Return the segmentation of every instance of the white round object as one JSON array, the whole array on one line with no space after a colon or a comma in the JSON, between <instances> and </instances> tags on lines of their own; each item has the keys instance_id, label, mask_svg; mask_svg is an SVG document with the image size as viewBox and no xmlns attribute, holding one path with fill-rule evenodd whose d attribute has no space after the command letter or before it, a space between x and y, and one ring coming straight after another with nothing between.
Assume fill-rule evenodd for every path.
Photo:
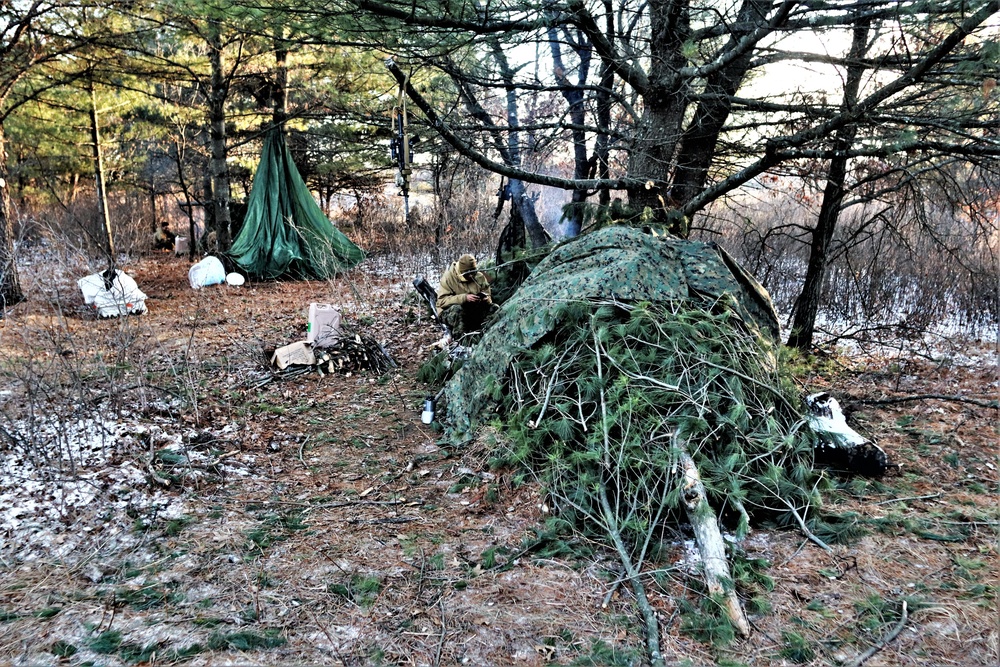
<instances>
[{"instance_id":1,"label":"white round object","mask_svg":"<svg viewBox=\"0 0 1000 667\"><path fill-rule=\"evenodd\" d=\"M245 277L241 274L234 272L227 274L225 279L227 284L231 286L242 286L245 282Z\"/></svg>"}]
</instances>

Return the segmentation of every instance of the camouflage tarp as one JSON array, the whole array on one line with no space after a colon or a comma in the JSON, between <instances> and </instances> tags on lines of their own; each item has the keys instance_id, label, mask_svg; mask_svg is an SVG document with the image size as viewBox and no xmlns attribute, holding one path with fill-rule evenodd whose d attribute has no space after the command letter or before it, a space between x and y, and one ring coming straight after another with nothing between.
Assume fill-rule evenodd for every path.
<instances>
[{"instance_id":1,"label":"camouflage tarp","mask_svg":"<svg viewBox=\"0 0 1000 667\"><path fill-rule=\"evenodd\" d=\"M602 229L578 238L556 249L537 266L526 281L507 302L463 366L446 386L444 396L452 438L459 441L470 434L487 402L486 388L489 377L504 373L520 350L531 348L558 326L559 306L569 301L668 302L691 300L703 307L716 303L735 311L766 348L778 340L779 324L771 300L765 289L717 245L668 237L658 237L634 228L616 226Z\"/></svg>"}]
</instances>

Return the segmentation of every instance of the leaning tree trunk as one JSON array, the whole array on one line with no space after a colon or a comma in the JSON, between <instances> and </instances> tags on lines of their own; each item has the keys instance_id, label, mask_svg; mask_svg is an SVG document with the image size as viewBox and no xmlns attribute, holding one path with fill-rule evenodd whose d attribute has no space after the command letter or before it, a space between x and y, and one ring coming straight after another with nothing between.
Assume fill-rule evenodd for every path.
<instances>
[{"instance_id":1,"label":"leaning tree trunk","mask_svg":"<svg viewBox=\"0 0 1000 667\"><path fill-rule=\"evenodd\" d=\"M695 533L696 541L702 561L706 585L710 594L719 598L726 614L733 626L742 636L747 637L750 633L750 626L735 590L726 554L725 544L714 511L709 504L700 474L694 461L686 450L682 448L680 454L680 461L684 477L682 496L688 518Z\"/></svg>"},{"instance_id":2,"label":"leaning tree trunk","mask_svg":"<svg viewBox=\"0 0 1000 667\"><path fill-rule=\"evenodd\" d=\"M724 51L739 54L708 76L703 97L682 137L678 151L677 163L671 188L671 195L676 205L681 206L687 203L705 186L721 132L730 115L734 97L746 76L754 51L745 41L748 35L760 25L766 22L771 0L743 0L734 29ZM774 22L783 22L787 12L775 16Z\"/></svg>"},{"instance_id":3,"label":"leaning tree trunk","mask_svg":"<svg viewBox=\"0 0 1000 667\"><path fill-rule=\"evenodd\" d=\"M211 88L209 96L209 105L211 148L210 170L212 182L213 219L219 249L224 252L229 250L231 243L230 186L227 159L225 120L225 102L228 96L228 82L225 76L220 22L213 18L209 23L209 57L211 69Z\"/></svg>"},{"instance_id":4,"label":"leaning tree trunk","mask_svg":"<svg viewBox=\"0 0 1000 667\"><path fill-rule=\"evenodd\" d=\"M3 128L0 123L0 318L7 308L26 300L20 286L15 263L14 234L13 220L9 212L9 189L7 183L7 158Z\"/></svg>"},{"instance_id":5,"label":"leaning tree trunk","mask_svg":"<svg viewBox=\"0 0 1000 667\"><path fill-rule=\"evenodd\" d=\"M834 143L835 156L831 161L820 212L812 236L809 261L802 290L794 305L791 330L787 346L807 351L812 345L816 318L818 313L829 255L829 251L839 217L845 190L848 157L847 153L853 144L856 136L856 125L847 125L837 133ZM854 28L842 109L848 113L857 102L861 78L865 70L865 65L862 59L867 49L870 19L859 19Z\"/></svg>"}]
</instances>

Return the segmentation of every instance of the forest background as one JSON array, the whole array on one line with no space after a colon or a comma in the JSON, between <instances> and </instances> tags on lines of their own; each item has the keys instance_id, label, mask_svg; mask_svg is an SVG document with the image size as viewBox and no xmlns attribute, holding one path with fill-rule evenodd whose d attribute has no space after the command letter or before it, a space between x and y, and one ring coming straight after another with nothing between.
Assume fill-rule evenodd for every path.
<instances>
[{"instance_id":1,"label":"forest background","mask_svg":"<svg viewBox=\"0 0 1000 667\"><path fill-rule=\"evenodd\" d=\"M271 126L283 127L300 170L326 211L371 254L470 237L456 245L490 251L511 209L535 246L611 220L660 224L676 234L720 241L768 287L788 321L791 345L808 350L821 306L826 318L852 324L841 335L907 326L915 332L943 320L975 330L996 321L996 7L991 2L706 2L659 0L650 5L406 3L6 2L0 57L0 177L4 178L1 295L9 305L19 300L12 243L54 230L92 252L107 252L107 224L121 252L137 250L161 224L190 236L186 219L202 213L218 250L227 250L239 223L263 134ZM404 115L412 144L414 211L401 215L387 146ZM498 189L512 205L501 213Z\"/></svg>"}]
</instances>

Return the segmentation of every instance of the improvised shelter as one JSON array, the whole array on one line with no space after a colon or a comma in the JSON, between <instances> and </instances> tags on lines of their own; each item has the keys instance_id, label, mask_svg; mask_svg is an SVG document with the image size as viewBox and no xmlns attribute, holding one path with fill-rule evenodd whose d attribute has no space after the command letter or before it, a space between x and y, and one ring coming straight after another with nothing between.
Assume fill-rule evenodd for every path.
<instances>
[{"instance_id":1,"label":"improvised shelter","mask_svg":"<svg viewBox=\"0 0 1000 667\"><path fill-rule=\"evenodd\" d=\"M724 613L732 633L748 636L751 628L738 596L720 526L728 526L740 540L754 522L797 527L822 545L821 490L826 489L825 471L816 470L816 443L824 434L802 415L798 391L777 360L779 325L768 293L717 245L654 235L632 227L606 227L562 245L542 260L507 302L444 390L446 420L453 443L471 439L478 424L490 423L481 440L493 461L527 470L543 485L547 503L558 523L612 546L637 598L645 598L644 561L663 571L653 546L684 519L694 532L710 604L699 608L698 615ZM636 606L645 618L648 638L658 636L656 616L648 602ZM660 650L650 642L651 657Z\"/></svg>"},{"instance_id":2,"label":"improvised shelter","mask_svg":"<svg viewBox=\"0 0 1000 667\"><path fill-rule=\"evenodd\" d=\"M254 177L243 226L229 253L237 265L253 277L267 279L285 276L300 278L327 278L351 268L364 259L364 253L330 222L314 199L294 163L281 131L273 127L265 137L260 162Z\"/></svg>"},{"instance_id":3,"label":"improvised shelter","mask_svg":"<svg viewBox=\"0 0 1000 667\"><path fill-rule=\"evenodd\" d=\"M691 300L708 304L725 303L760 340L763 347L769 348L779 340L779 322L767 291L718 245L651 234L636 228L613 225L580 237L558 248L538 264L524 283L503 306L493 325L487 330L471 355L445 388L444 397L447 407L447 419L457 439L470 434L487 402L486 385L504 372L519 353L537 344L560 326L560 306L570 302L664 303Z\"/></svg>"}]
</instances>

